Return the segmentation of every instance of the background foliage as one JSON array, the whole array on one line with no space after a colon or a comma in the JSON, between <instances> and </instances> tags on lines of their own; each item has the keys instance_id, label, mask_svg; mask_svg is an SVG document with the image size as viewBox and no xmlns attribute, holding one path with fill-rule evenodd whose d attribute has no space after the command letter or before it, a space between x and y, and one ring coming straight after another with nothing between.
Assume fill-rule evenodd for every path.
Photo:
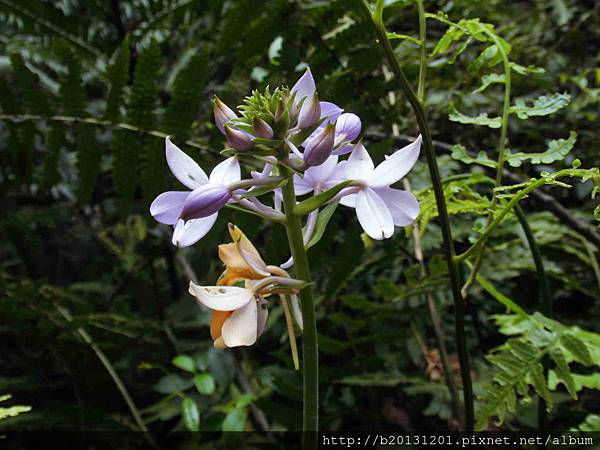
<instances>
[{"instance_id":1,"label":"background foliage","mask_svg":"<svg viewBox=\"0 0 600 450\"><path fill-rule=\"evenodd\" d=\"M206 168L215 165L224 141L212 122L211 96L235 105L254 88L293 82L307 63L319 81L318 93L362 117L364 138L377 160L417 134L412 113L400 95L391 101L392 86L359 3L340 0L148 1L0 0L0 118L2 216L0 224L2 342L0 388L3 404L0 428L31 430L119 430L140 428L97 353L104 354L129 391L152 434L165 437L174 430L295 430L300 425L301 376L293 370L280 308L272 308L267 330L256 346L223 352L214 350L207 331L208 317L185 292L189 278L211 285L221 271L215 245L227 241L226 227L218 226L193 249L172 248L169 231L151 220L147 207L156 194L171 185L163 155L164 137L168 135ZM323 429L453 429L451 395L444 381L439 344L427 310L430 302L437 304L451 368L458 370L452 341L453 317L434 204L424 161L411 172L410 181L421 201L420 235L429 275L423 278L409 228L383 243L363 239L352 212L340 207L323 239L310 252L319 297L317 305L321 364L321 417ZM551 406L552 429L597 428L600 404L598 303L600 299L599 238L593 224L592 179L567 189L548 187L524 200L528 218L545 260L558 323L541 315L534 265L520 226L511 215L491 237L479 276L468 297L468 342L475 377L478 427L534 428L538 394ZM514 116L510 123L507 184L516 184L580 160L586 168L598 166L600 152L597 128L600 97L599 8L594 1L565 0L517 2L425 1L429 13L444 12L449 20L481 18L511 45ZM472 36L439 20L429 20L427 100L458 248L464 251L483 229L491 200L481 181L494 166L503 82L494 52ZM395 50L413 82L418 74L417 18L413 2L390 0L386 9L387 28L398 33ZM234 222L258 245L268 263L283 263L288 255L283 228L266 227L257 219L228 210L219 223ZM544 354L553 359L549 383L539 377Z\"/></svg>"}]
</instances>

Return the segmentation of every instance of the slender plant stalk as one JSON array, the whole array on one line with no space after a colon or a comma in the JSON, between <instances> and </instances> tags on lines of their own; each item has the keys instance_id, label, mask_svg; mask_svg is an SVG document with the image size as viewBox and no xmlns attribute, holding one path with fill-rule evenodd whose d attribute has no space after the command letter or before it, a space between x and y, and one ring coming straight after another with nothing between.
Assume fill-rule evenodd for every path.
<instances>
[{"instance_id":1,"label":"slender plant stalk","mask_svg":"<svg viewBox=\"0 0 600 450\"><path fill-rule=\"evenodd\" d=\"M502 59L504 71L504 93L500 135L498 143L498 152L495 181L495 187L502 185L502 177L505 160L505 149L507 138L510 110L511 84L511 69L508 57L498 37L482 24L479 24L479 28L493 41ZM476 257L475 263L462 289L462 296L466 297L469 289L475 280L482 263L485 246L482 244ZM491 208L493 210L497 202L497 196L493 190ZM488 222L492 220L493 214L491 211L488 215Z\"/></svg>"},{"instance_id":2,"label":"slender plant stalk","mask_svg":"<svg viewBox=\"0 0 600 450\"><path fill-rule=\"evenodd\" d=\"M134 419L138 426L144 433L144 435L147 440L154 448L158 448L154 440L150 434L142 418L140 413L123 382L113 367L110 361L102 351L96 344L93 339L84 328L80 327L76 330L85 343L89 345L103 365L113 380L118 389L129 408ZM59 305L54 305L58 311L68 322L72 322L73 318L67 309Z\"/></svg>"},{"instance_id":3,"label":"slender plant stalk","mask_svg":"<svg viewBox=\"0 0 600 450\"><path fill-rule=\"evenodd\" d=\"M471 375L465 335L465 303L461 293L461 286L457 263L455 261L455 253L447 209L444 196L443 188L428 122L424 107L417 97L397 60L387 37L385 27L383 23L383 13L384 1L378 0L373 15L367 1L363 0L362 4L373 24L377 38L384 51L385 56L402 90L406 96L416 116L417 122L423 138L423 143L437 206L444 245L445 257L447 262L452 293L455 309L455 339L459 358L463 388L463 395L465 415L463 426L464 430L468 432L474 429L474 406Z\"/></svg>"},{"instance_id":4,"label":"slender plant stalk","mask_svg":"<svg viewBox=\"0 0 600 450\"><path fill-rule=\"evenodd\" d=\"M308 432L318 431L318 396L319 392L318 377L318 348L316 322L312 286L310 284L301 291L301 305L303 320L302 352L303 368L303 431ZM294 260L295 277L311 284L311 277L308 259L303 240L301 218L293 212L296 202L294 187L293 171L281 165L282 173L288 182L282 187L283 203L286 218L286 230L291 253ZM304 433L304 449L316 448L316 435L312 433Z\"/></svg>"},{"instance_id":5,"label":"slender plant stalk","mask_svg":"<svg viewBox=\"0 0 600 450\"><path fill-rule=\"evenodd\" d=\"M523 189L517 192L494 219L486 228L475 242L462 254L454 256L455 262L459 263L472 256L487 239L493 231L502 221L508 212L514 208L520 200L536 189L548 183L548 181L544 178L540 178L533 182ZM552 179L556 179L567 176L576 176L571 169L563 169L556 172L552 175Z\"/></svg>"},{"instance_id":6,"label":"slender plant stalk","mask_svg":"<svg viewBox=\"0 0 600 450\"><path fill-rule=\"evenodd\" d=\"M424 102L425 96L425 88L427 64L426 32L427 34L425 11L422 0L417 0L418 15L419 21L419 38L421 42L420 51L420 61L418 85L417 93L418 99L422 102Z\"/></svg>"},{"instance_id":7,"label":"slender plant stalk","mask_svg":"<svg viewBox=\"0 0 600 450\"><path fill-rule=\"evenodd\" d=\"M526 216L519 204L515 205L515 212L527 239L533 259L535 264L542 302L542 313L547 317L552 318L553 314L553 303L548 281L545 271L541 254L536 242L535 238L529 225ZM549 430L548 414L546 408L546 403L544 399L538 396L538 431ZM549 369L549 360L547 356L542 361L545 380L547 380Z\"/></svg>"},{"instance_id":8,"label":"slender plant stalk","mask_svg":"<svg viewBox=\"0 0 600 450\"><path fill-rule=\"evenodd\" d=\"M119 123L88 117L66 116L60 115L50 116L46 116L31 114L0 114L0 121L7 121L15 123L33 121L48 121L68 123L78 123L115 128L137 132L164 139L170 135L154 130L147 130L128 123L119 122ZM191 147L203 150L209 150L208 147L193 141L189 140L184 143Z\"/></svg>"},{"instance_id":9,"label":"slender plant stalk","mask_svg":"<svg viewBox=\"0 0 600 450\"><path fill-rule=\"evenodd\" d=\"M449 363L448 354L445 342L445 335L442 328L439 313L433 295L430 293L426 295L428 310L438 344L445 381L451 396L452 411L455 419L459 422L463 414L454 377ZM420 62L417 95L419 101L424 102L425 97L426 75L427 68L426 23L425 11L422 0L417 0L417 5L419 21L419 38L421 42L420 49ZM414 222L413 227L414 255L421 267L421 276L427 276L427 271L422 250L418 223ZM412 193L411 184L406 177L403 181L404 189ZM394 134L398 136L397 127L394 127Z\"/></svg>"}]
</instances>

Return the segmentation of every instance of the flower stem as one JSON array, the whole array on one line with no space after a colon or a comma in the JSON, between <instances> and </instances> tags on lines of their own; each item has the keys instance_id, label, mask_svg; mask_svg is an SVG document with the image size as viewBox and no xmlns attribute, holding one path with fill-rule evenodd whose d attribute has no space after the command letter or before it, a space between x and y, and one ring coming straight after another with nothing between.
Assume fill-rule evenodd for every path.
<instances>
[{"instance_id":1,"label":"flower stem","mask_svg":"<svg viewBox=\"0 0 600 450\"><path fill-rule=\"evenodd\" d=\"M536 269L542 301L542 313L547 317L552 318L553 314L553 306L552 297L541 254L527 220L526 216L519 204L515 205L515 212L527 239ZM548 415L546 408L546 403L542 397L538 397L538 431L549 430ZM549 369L549 361L547 355L542 361L544 372L544 378L547 380Z\"/></svg>"},{"instance_id":2,"label":"flower stem","mask_svg":"<svg viewBox=\"0 0 600 450\"><path fill-rule=\"evenodd\" d=\"M419 101L423 102L425 97L425 87L427 63L426 33L426 21L425 12L422 0L417 0L417 4L419 21L419 38L421 42L420 53L420 57L419 76L417 94Z\"/></svg>"},{"instance_id":3,"label":"flower stem","mask_svg":"<svg viewBox=\"0 0 600 450\"><path fill-rule=\"evenodd\" d=\"M450 281L455 310L455 340L459 358L463 390L463 396L465 415L463 427L466 432L472 431L474 427L474 404L469 360L464 329L465 323L465 303L461 293L461 286L457 263L455 261L455 253L448 214L444 196L443 188L425 109L412 88L397 60L387 37L382 15L383 9L383 0L378 0L375 14L372 14L367 1L363 0L362 4L372 21L379 43L382 47L386 58L402 90L406 96L416 116L417 122L423 138L423 142L438 211Z\"/></svg>"},{"instance_id":4,"label":"flower stem","mask_svg":"<svg viewBox=\"0 0 600 450\"><path fill-rule=\"evenodd\" d=\"M484 25L479 24L479 28L493 41L502 59L504 71L504 93L500 135L498 145L498 152L495 181L495 187L499 187L502 183L503 168L505 161L505 148L506 144L510 112L511 82L511 69L507 54L499 38ZM468 278L462 289L463 296L466 297L469 289L476 277L482 262L483 256L485 249L485 245L482 245L479 250L475 262ZM492 196L491 211L496 206L497 200L496 194L493 190ZM490 212L487 217L488 222L492 220L494 212Z\"/></svg>"},{"instance_id":5,"label":"flower stem","mask_svg":"<svg viewBox=\"0 0 600 450\"><path fill-rule=\"evenodd\" d=\"M312 286L308 285L301 292L301 304L303 320L302 350L303 370L303 431L318 431L318 396L319 392L318 377L318 348L316 322ZM293 172L289 169L282 165L280 169L288 181L282 188L284 210L286 217L285 225L291 253L294 260L294 267L295 277L308 283L312 282L308 259L303 240L301 218L293 213L296 202L294 187ZM316 434L310 433L304 433L304 449L316 448Z\"/></svg>"}]
</instances>

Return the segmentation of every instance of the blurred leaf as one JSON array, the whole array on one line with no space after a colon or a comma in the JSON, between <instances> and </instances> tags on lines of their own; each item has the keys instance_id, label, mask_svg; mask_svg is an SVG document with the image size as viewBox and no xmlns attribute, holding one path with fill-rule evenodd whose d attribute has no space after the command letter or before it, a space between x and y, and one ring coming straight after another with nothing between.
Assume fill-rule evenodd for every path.
<instances>
[{"instance_id":1,"label":"blurred leaf","mask_svg":"<svg viewBox=\"0 0 600 450\"><path fill-rule=\"evenodd\" d=\"M205 395L211 395L215 390L215 383L214 379L211 374L203 373L195 376L194 379L194 383L199 393Z\"/></svg>"},{"instance_id":2,"label":"blurred leaf","mask_svg":"<svg viewBox=\"0 0 600 450\"><path fill-rule=\"evenodd\" d=\"M199 427L200 419L198 407L193 399L189 397L185 397L182 402L182 416L184 423L186 427L189 431L198 431Z\"/></svg>"},{"instance_id":3,"label":"blurred leaf","mask_svg":"<svg viewBox=\"0 0 600 450\"><path fill-rule=\"evenodd\" d=\"M227 414L222 424L222 432L240 432L245 430L245 425L247 414L246 408L236 408Z\"/></svg>"},{"instance_id":4,"label":"blurred leaf","mask_svg":"<svg viewBox=\"0 0 600 450\"><path fill-rule=\"evenodd\" d=\"M195 365L194 360L190 357L186 355L177 355L172 361L173 365L185 371L193 373L195 372Z\"/></svg>"}]
</instances>

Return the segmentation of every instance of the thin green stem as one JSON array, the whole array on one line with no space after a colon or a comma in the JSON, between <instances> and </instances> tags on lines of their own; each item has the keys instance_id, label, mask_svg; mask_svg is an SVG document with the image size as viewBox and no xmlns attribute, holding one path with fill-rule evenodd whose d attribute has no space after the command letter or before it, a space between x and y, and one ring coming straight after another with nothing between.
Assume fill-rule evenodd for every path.
<instances>
[{"instance_id":1,"label":"thin green stem","mask_svg":"<svg viewBox=\"0 0 600 450\"><path fill-rule=\"evenodd\" d=\"M491 38L497 48L503 62L504 74L504 84L505 86L504 91L503 108L501 122L501 127L500 136L498 144L498 154L496 174L496 186L501 186L503 169L505 161L505 150L510 112L511 82L511 69L507 54L498 37L482 24L480 24L480 29Z\"/></svg>"},{"instance_id":2,"label":"thin green stem","mask_svg":"<svg viewBox=\"0 0 600 450\"><path fill-rule=\"evenodd\" d=\"M515 205L515 212L527 239L535 265L540 291L540 295L542 299L542 313L547 317L552 318L553 314L553 303L548 281L545 271L542 257L534 236L527 220L526 216L519 204ZM538 397L538 431L549 430L548 414L546 408L546 403L544 398ZM542 361L545 379L547 380L549 369L549 360L547 356Z\"/></svg>"},{"instance_id":3,"label":"thin green stem","mask_svg":"<svg viewBox=\"0 0 600 450\"><path fill-rule=\"evenodd\" d=\"M510 112L511 82L511 69L507 54L498 37L483 24L479 24L479 28L493 41L502 59L504 71L504 94L500 136L498 144L498 155L496 168L495 185L497 187L501 185L502 181L503 168L505 161L505 148L506 144ZM478 254L477 253L476 261L462 290L462 294L466 297L469 289L475 280L483 259L484 245L482 245ZM491 207L492 211L498 201L495 192L493 192ZM492 218L492 212L488 216L488 223Z\"/></svg>"},{"instance_id":4,"label":"thin green stem","mask_svg":"<svg viewBox=\"0 0 600 450\"><path fill-rule=\"evenodd\" d=\"M303 431L318 431L318 396L319 392L318 375L318 350L317 333L312 286L310 284L301 291L301 304L303 320L302 350L303 368ZM293 212L296 204L294 185L293 172L284 166L280 166L282 173L288 181L282 188L284 211L286 215L286 229L289 245L294 262L295 277L311 284L311 277L308 259L303 240L301 218ZM304 449L316 448L316 436L312 433L304 433Z\"/></svg>"},{"instance_id":5,"label":"thin green stem","mask_svg":"<svg viewBox=\"0 0 600 450\"><path fill-rule=\"evenodd\" d=\"M386 58L402 90L406 96L416 116L417 122L423 138L423 143L437 205L444 246L445 256L448 266L449 276L455 308L455 340L459 358L463 390L465 415L463 427L465 431L472 431L474 427L474 404L470 366L465 337L465 303L461 293L461 287L458 266L455 262L455 253L448 214L444 196L443 188L428 122L424 107L417 97L397 60L387 37L382 15L383 1L378 0L375 14L372 15L367 1L363 0L362 4L372 21L379 43L382 47Z\"/></svg>"},{"instance_id":6,"label":"thin green stem","mask_svg":"<svg viewBox=\"0 0 600 450\"><path fill-rule=\"evenodd\" d=\"M154 130L147 130L128 123L119 123L88 117L66 116L59 115L51 116L46 116L31 114L18 114L14 115L4 114L0 114L0 121L7 121L15 123L33 121L48 121L68 123L80 123L90 125L102 126L112 128L116 128L145 134L164 139L170 135ZM189 140L184 143L191 147L203 150L208 150L208 147L193 141Z\"/></svg>"},{"instance_id":7,"label":"thin green stem","mask_svg":"<svg viewBox=\"0 0 600 450\"><path fill-rule=\"evenodd\" d=\"M417 4L419 21L419 38L421 42L420 53L420 61L418 85L417 92L417 96L420 102L424 102L425 96L426 73L427 67L427 59L426 36L427 29L426 28L426 22L425 11L422 0L417 0Z\"/></svg>"},{"instance_id":8,"label":"thin green stem","mask_svg":"<svg viewBox=\"0 0 600 450\"><path fill-rule=\"evenodd\" d=\"M89 345L103 365L112 379L123 398L128 406L133 417L141 431L143 431L145 436L148 441L154 448L158 448L154 440L150 434L142 418L140 413L123 382L102 350L98 347L89 333L84 328L80 327L76 330L85 343ZM74 321L68 310L57 304L55 306L58 312L69 322Z\"/></svg>"},{"instance_id":9,"label":"thin green stem","mask_svg":"<svg viewBox=\"0 0 600 450\"><path fill-rule=\"evenodd\" d=\"M494 229L500 224L507 213L517 205L520 200L527 196L530 192L547 183L547 179L541 178L515 194L502 210L486 228L477 240L473 243L471 247L463 253L454 257L455 263L460 263L474 254L487 239ZM560 171L555 174L554 178L559 177L563 171Z\"/></svg>"}]
</instances>

